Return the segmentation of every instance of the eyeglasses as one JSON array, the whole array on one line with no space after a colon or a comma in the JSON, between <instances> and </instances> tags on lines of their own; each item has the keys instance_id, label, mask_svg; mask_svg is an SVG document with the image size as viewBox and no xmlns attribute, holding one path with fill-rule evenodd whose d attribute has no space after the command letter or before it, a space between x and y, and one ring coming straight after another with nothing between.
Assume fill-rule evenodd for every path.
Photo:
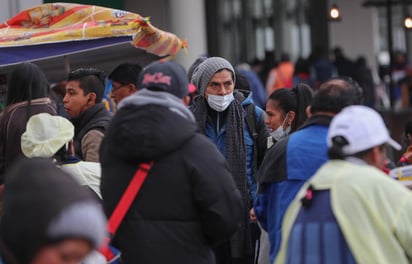
<instances>
[{"instance_id":1,"label":"eyeglasses","mask_svg":"<svg viewBox=\"0 0 412 264\"><path fill-rule=\"evenodd\" d=\"M127 84L123 84L125 85L121 85L117 87L116 87L112 85L111 93L112 92L114 92L121 89L122 88L127 86Z\"/></svg>"}]
</instances>

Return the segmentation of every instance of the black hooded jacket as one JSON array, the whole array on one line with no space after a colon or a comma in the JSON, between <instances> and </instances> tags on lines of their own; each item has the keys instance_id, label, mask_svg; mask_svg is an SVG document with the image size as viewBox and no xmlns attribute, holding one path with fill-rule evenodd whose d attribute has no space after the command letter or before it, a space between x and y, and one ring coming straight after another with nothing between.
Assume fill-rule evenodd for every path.
<instances>
[{"instance_id":1,"label":"black hooded jacket","mask_svg":"<svg viewBox=\"0 0 412 264\"><path fill-rule=\"evenodd\" d=\"M178 98L168 93L143 90L123 100L102 142L100 155L102 168L102 178L101 187L105 212L109 217L129 182L141 162L154 160L154 164L136 199L127 214L114 238L114 243L122 252L124 264L165 263L199 263L215 263L211 246L228 239L240 226L242 204L239 192L229 172L225 159L211 142L198 132L194 117Z\"/></svg>"}]
</instances>

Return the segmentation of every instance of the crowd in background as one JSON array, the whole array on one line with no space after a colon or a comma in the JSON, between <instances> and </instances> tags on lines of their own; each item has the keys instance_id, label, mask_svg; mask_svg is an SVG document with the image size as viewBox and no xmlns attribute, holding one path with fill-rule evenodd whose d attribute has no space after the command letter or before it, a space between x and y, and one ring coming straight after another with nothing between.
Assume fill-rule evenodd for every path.
<instances>
[{"instance_id":1,"label":"crowd in background","mask_svg":"<svg viewBox=\"0 0 412 264\"><path fill-rule=\"evenodd\" d=\"M158 60L144 67L134 63L124 63L116 66L109 75L96 68L83 68L72 70L64 81L51 87L40 67L28 62L16 66L9 78L5 109L0 114L0 263L15 264L106 263L98 251L104 240L106 220L114 214L125 191L134 179L141 163L151 164L142 186L113 237L112 245L121 251L121 263L203 263L232 264L303 263L334 263L338 259L343 263L411 263L412 192L397 180L388 175L392 169L411 168L411 123L405 127L403 147L404 153L400 160L390 160L388 151L401 150L401 146L391 138L382 118L375 109L379 104L371 71L363 57L351 61L338 46L331 60L325 50L317 47L308 58L299 58L295 64L286 53L277 60L269 53L266 62L257 61L235 65L220 57L199 57L187 71L177 62ZM404 103L410 82L406 62L399 57L396 74L400 101ZM105 97L116 106L112 112L103 101ZM110 94L104 94L108 83L110 87Z\"/></svg>"}]
</instances>

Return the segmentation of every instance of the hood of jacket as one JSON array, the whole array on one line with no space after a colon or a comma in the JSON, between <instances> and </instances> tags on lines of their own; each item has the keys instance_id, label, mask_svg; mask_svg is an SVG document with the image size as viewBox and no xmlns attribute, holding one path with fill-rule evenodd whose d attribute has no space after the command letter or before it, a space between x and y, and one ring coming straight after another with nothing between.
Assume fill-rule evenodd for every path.
<instances>
[{"instance_id":1,"label":"hood of jacket","mask_svg":"<svg viewBox=\"0 0 412 264\"><path fill-rule=\"evenodd\" d=\"M48 229L52 221L69 206L79 202L94 201L93 197L84 189L79 187L78 183L68 174L58 169L50 159L42 158L34 158L29 160L22 159L13 166L5 182L4 201L3 214L0 224L0 236L3 244L0 247L0 252L6 247L16 259L18 263L30 263L36 253L43 247L52 242Z\"/></svg>"},{"instance_id":2,"label":"hood of jacket","mask_svg":"<svg viewBox=\"0 0 412 264\"><path fill-rule=\"evenodd\" d=\"M140 161L156 160L180 148L180 146L196 133L197 129L197 125L193 115L178 97L166 92L152 91L143 89L123 100L119 105L119 109L112 121L107 134L108 139L111 141L112 153L123 160L133 163Z\"/></svg>"},{"instance_id":3,"label":"hood of jacket","mask_svg":"<svg viewBox=\"0 0 412 264\"><path fill-rule=\"evenodd\" d=\"M250 104L254 103L251 91L239 89L235 89L234 92L234 96L243 107Z\"/></svg>"}]
</instances>

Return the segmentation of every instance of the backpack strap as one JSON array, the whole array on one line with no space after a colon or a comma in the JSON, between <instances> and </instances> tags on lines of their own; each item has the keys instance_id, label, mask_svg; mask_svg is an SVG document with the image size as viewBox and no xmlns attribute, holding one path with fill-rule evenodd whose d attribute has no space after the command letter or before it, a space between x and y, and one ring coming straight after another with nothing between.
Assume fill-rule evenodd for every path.
<instances>
[{"instance_id":1,"label":"backpack strap","mask_svg":"<svg viewBox=\"0 0 412 264\"><path fill-rule=\"evenodd\" d=\"M246 122L248 126L250 134L252 135L253 141L254 154L253 157L253 171L255 176L256 174L258 162L258 137L259 135L256 128L256 111L255 106L252 102L251 104L246 105L245 108L247 114L245 117Z\"/></svg>"},{"instance_id":2,"label":"backpack strap","mask_svg":"<svg viewBox=\"0 0 412 264\"><path fill-rule=\"evenodd\" d=\"M149 171L153 165L153 161L149 163L141 163L138 168L131 181L127 187L116 207L110 217L107 224L107 230L109 235L106 240L102 248L98 250L106 257L107 260L111 260L114 256L109 246L111 240L121 223L130 207L132 203L135 199L139 191L147 176Z\"/></svg>"}]
</instances>

